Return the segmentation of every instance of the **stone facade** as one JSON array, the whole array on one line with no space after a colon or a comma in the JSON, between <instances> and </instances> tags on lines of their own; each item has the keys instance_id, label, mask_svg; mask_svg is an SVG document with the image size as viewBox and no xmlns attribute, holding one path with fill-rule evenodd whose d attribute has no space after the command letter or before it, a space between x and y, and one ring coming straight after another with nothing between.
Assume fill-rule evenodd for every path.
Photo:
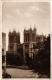
<instances>
[{"instance_id":1,"label":"stone facade","mask_svg":"<svg viewBox=\"0 0 52 80\"><path fill-rule=\"evenodd\" d=\"M2 33L2 77L6 72L6 34L4 33Z\"/></svg>"},{"instance_id":2,"label":"stone facade","mask_svg":"<svg viewBox=\"0 0 52 80\"><path fill-rule=\"evenodd\" d=\"M2 33L2 48L4 52L2 55L6 55L6 34L4 33Z\"/></svg>"},{"instance_id":3,"label":"stone facade","mask_svg":"<svg viewBox=\"0 0 52 80\"><path fill-rule=\"evenodd\" d=\"M32 28L29 29L28 30L24 30L24 43L23 43L23 54L24 54L24 60L26 60L26 57L29 57L33 59L33 56L34 54L37 54L38 51L39 49L39 45L36 45L40 43L41 46L41 42L43 44L44 40L46 40L46 37L43 34L42 35L38 35L37 32L36 28L34 28L33 31ZM36 46L38 47L36 48ZM43 46L43 45L42 45ZM35 48L34 48L35 47Z\"/></svg>"},{"instance_id":4,"label":"stone facade","mask_svg":"<svg viewBox=\"0 0 52 80\"><path fill-rule=\"evenodd\" d=\"M27 57L32 58L33 58L34 48L33 50L33 45L37 44L36 43L36 29L35 27L32 31L31 27L29 30L24 30L24 38L23 49L24 57L24 61Z\"/></svg>"},{"instance_id":5,"label":"stone facade","mask_svg":"<svg viewBox=\"0 0 52 80\"><path fill-rule=\"evenodd\" d=\"M14 32L9 32L9 44L8 49L9 53L13 53L16 54L17 50L17 45L20 44L20 33L18 32L17 34L16 31L12 31Z\"/></svg>"},{"instance_id":6,"label":"stone facade","mask_svg":"<svg viewBox=\"0 0 52 80\"><path fill-rule=\"evenodd\" d=\"M18 32L17 34L16 31L10 32L9 33L9 41L8 52L16 55L17 52L17 56L18 55L22 54L24 59L25 64L26 62L26 58L31 58L32 60L35 53L36 55L39 49L39 46L43 46L43 41L47 39L45 37L42 33L42 35L38 35L37 32L36 28L34 26L34 29L31 28L27 30L25 28L24 31L23 35L24 37L24 41L22 45L20 42L20 33ZM21 49L22 51L22 52L20 51ZM22 50L22 49L23 49L24 50Z\"/></svg>"}]
</instances>

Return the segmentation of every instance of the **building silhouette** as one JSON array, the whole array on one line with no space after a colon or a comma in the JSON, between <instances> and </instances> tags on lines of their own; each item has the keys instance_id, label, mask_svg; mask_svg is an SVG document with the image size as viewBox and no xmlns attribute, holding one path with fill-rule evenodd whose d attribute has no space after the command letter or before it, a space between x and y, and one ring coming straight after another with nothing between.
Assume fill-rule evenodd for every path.
<instances>
[{"instance_id":1,"label":"building silhouette","mask_svg":"<svg viewBox=\"0 0 52 80\"><path fill-rule=\"evenodd\" d=\"M37 28L36 30L35 26L33 30L31 27L27 30L28 29L24 29L24 34L23 32L24 40L22 44L20 42L20 33L18 32L19 33L15 32L17 31L9 32L8 38L9 36L9 42L8 49L8 53L11 53L20 57L20 58L23 57L24 63L28 62L28 59L33 59L34 55L38 53L39 48L43 48L43 43L46 39L46 37L42 34L43 35L38 35L37 32Z\"/></svg>"},{"instance_id":2,"label":"building silhouette","mask_svg":"<svg viewBox=\"0 0 52 80\"><path fill-rule=\"evenodd\" d=\"M2 33L2 48L4 52L3 55L6 55L6 33Z\"/></svg>"},{"instance_id":3,"label":"building silhouette","mask_svg":"<svg viewBox=\"0 0 52 80\"><path fill-rule=\"evenodd\" d=\"M42 48L43 47L43 43L46 39L46 37L42 34L43 35L39 35L38 36L37 31L35 27L34 28L33 30L30 26L30 29L26 30L25 28L24 31L24 37L23 48L24 60L26 64L26 59L29 58L33 59L34 55L38 53L39 48Z\"/></svg>"},{"instance_id":4,"label":"building silhouette","mask_svg":"<svg viewBox=\"0 0 52 80\"><path fill-rule=\"evenodd\" d=\"M11 53L16 54L17 50L17 45L20 44L20 33L18 31L18 33L15 31L11 32L9 32L9 36L8 34L9 38L9 42L8 49L9 53Z\"/></svg>"},{"instance_id":5,"label":"building silhouette","mask_svg":"<svg viewBox=\"0 0 52 80\"><path fill-rule=\"evenodd\" d=\"M2 77L4 77L4 75L6 72L6 33L2 33Z\"/></svg>"},{"instance_id":6,"label":"building silhouette","mask_svg":"<svg viewBox=\"0 0 52 80\"><path fill-rule=\"evenodd\" d=\"M36 28L34 27L33 31L31 27L29 28L31 29L26 30L25 28L24 31L24 39L23 48L24 60L25 62L27 58L33 58L34 48L33 50L33 45L36 45Z\"/></svg>"}]
</instances>

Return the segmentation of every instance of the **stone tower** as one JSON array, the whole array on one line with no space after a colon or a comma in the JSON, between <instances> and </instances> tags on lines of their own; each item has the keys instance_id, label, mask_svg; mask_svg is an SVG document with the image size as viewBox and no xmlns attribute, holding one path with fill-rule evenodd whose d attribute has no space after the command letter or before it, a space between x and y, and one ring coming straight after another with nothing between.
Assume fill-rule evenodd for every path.
<instances>
[{"instance_id":1,"label":"stone tower","mask_svg":"<svg viewBox=\"0 0 52 80\"><path fill-rule=\"evenodd\" d=\"M15 54L17 50L17 45L20 44L20 33L18 32L17 34L16 31L12 31L14 32L9 32L9 41L8 50L10 53L14 53Z\"/></svg>"},{"instance_id":2,"label":"stone tower","mask_svg":"<svg viewBox=\"0 0 52 80\"><path fill-rule=\"evenodd\" d=\"M24 61L26 57L34 58L33 57L33 45L36 44L36 28L35 28L32 30L31 26L30 29L26 30L25 28L24 33L24 42L23 47L24 57Z\"/></svg>"}]
</instances>

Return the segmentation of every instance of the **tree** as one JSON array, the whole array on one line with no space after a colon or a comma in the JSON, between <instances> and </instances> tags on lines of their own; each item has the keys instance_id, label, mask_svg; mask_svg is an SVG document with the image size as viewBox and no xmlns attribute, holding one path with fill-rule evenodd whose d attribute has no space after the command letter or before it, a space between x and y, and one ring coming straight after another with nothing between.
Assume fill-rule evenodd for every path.
<instances>
[{"instance_id":1,"label":"tree","mask_svg":"<svg viewBox=\"0 0 52 80\"><path fill-rule=\"evenodd\" d=\"M50 36L49 34L46 41L44 41L43 46L43 48L39 49L38 54L36 56L36 62L33 64L36 64L37 71L38 69L39 71L48 75L49 78L50 76Z\"/></svg>"}]
</instances>

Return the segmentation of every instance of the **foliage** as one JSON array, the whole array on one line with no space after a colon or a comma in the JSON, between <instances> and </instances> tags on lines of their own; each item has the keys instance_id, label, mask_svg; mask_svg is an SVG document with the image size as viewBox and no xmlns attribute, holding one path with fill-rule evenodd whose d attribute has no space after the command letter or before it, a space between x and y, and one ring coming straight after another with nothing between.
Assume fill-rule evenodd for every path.
<instances>
[{"instance_id":1,"label":"foliage","mask_svg":"<svg viewBox=\"0 0 52 80\"><path fill-rule=\"evenodd\" d=\"M35 70L35 67L37 71L38 70L43 73L48 74L50 78L50 36L49 34L46 41L44 41L43 48L39 49L38 53L35 57L35 60L33 62L33 67Z\"/></svg>"}]
</instances>

